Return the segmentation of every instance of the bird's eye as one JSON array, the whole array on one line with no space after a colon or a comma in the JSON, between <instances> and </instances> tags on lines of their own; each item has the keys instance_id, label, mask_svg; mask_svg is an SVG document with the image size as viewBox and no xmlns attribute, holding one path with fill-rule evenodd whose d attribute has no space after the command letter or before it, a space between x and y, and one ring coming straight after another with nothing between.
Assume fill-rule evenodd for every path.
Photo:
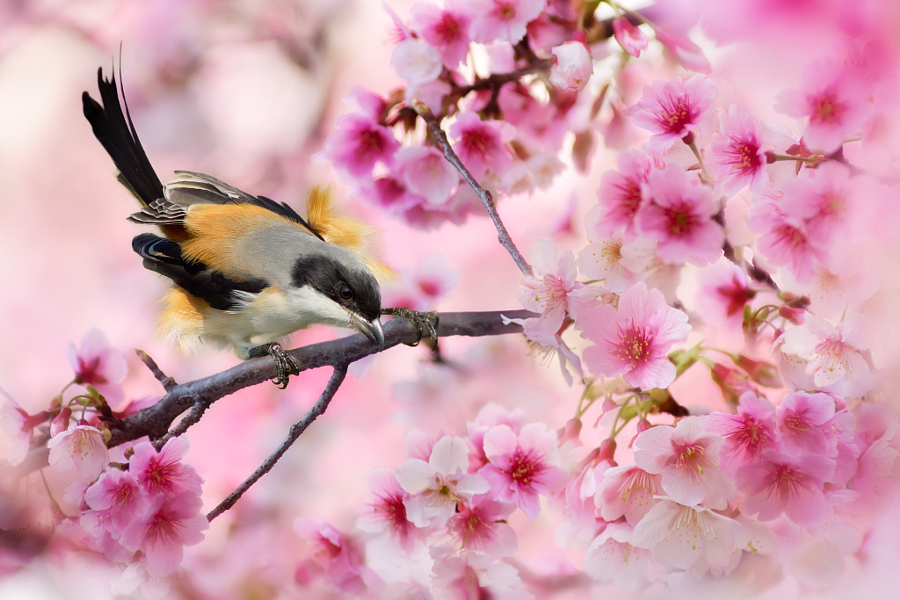
<instances>
[{"instance_id":1,"label":"bird's eye","mask_svg":"<svg viewBox=\"0 0 900 600\"><path fill-rule=\"evenodd\" d=\"M352 290L347 285L341 285L338 290L339 296L342 300L348 300L352 299L354 295Z\"/></svg>"}]
</instances>

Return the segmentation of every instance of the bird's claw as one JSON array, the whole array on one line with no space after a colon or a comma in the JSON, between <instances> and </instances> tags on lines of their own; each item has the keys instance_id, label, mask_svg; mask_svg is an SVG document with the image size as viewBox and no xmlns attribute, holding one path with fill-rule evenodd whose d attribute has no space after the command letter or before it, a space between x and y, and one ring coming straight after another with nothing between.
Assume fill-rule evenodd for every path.
<instances>
[{"instance_id":1,"label":"bird's claw","mask_svg":"<svg viewBox=\"0 0 900 600\"><path fill-rule=\"evenodd\" d=\"M418 345L425 333L437 344L438 339L437 328L439 324L439 316L435 311L421 312L404 307L395 307L391 308L382 309L382 315L388 315L405 319L415 326L417 331L417 337L414 343L405 344L409 346L414 346Z\"/></svg>"},{"instance_id":2,"label":"bird's claw","mask_svg":"<svg viewBox=\"0 0 900 600\"><path fill-rule=\"evenodd\" d=\"M278 371L278 374L272 382L281 389L285 389L289 381L289 375L299 375L300 371L299 367L291 356L287 354L280 344L276 342L273 342L252 348L249 352L251 358L259 356L270 355L275 359Z\"/></svg>"}]
</instances>

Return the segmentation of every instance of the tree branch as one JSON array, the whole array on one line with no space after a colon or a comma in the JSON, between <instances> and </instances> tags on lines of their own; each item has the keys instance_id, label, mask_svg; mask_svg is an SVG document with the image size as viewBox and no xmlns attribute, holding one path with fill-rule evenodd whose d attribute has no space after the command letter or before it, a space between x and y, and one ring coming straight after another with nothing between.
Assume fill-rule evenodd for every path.
<instances>
[{"instance_id":1,"label":"tree branch","mask_svg":"<svg viewBox=\"0 0 900 600\"><path fill-rule=\"evenodd\" d=\"M272 379L276 374L275 360L271 357L262 357L241 363L227 370L202 379L172 386L159 402L128 417L110 424L111 437L107 446L112 447L146 435L155 440L166 436L174 420L188 409L194 408L185 427L178 426L178 433L182 433L207 408L214 402L241 389ZM381 350L360 333L336 340L310 345L289 351L301 371L327 366L347 365ZM437 331L440 337L456 336L487 336L521 332L521 327L515 324L503 325L501 314L511 318L528 318L536 316L528 310L458 313L439 313L440 321ZM384 351L397 345L415 341L418 333L413 325L402 319L393 319L384 327L385 339Z\"/></svg>"},{"instance_id":2,"label":"tree branch","mask_svg":"<svg viewBox=\"0 0 900 600\"><path fill-rule=\"evenodd\" d=\"M481 187L464 165L452 148L436 117L425 105L415 102L415 110L426 124L429 131L442 147L445 159L453 165L480 198L498 232L498 240L513 258L523 275L533 275L532 268L517 248L500 217L490 192Z\"/></svg>"},{"instance_id":3,"label":"tree branch","mask_svg":"<svg viewBox=\"0 0 900 600\"><path fill-rule=\"evenodd\" d=\"M211 521L219 515L233 506L242 495L257 481L272 469L277 462L317 417L323 414L332 399L346 376L348 363L341 363L334 366L334 371L325 389L318 400L302 419L291 427L288 437L282 443L275 452L266 459L260 467L216 507L207 514L207 520Z\"/></svg>"}]
</instances>

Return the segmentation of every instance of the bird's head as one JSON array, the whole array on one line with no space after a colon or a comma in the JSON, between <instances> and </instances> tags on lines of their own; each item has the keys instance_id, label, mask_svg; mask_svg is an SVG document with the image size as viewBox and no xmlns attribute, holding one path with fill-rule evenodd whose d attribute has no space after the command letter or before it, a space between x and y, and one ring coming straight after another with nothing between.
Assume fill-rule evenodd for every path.
<instances>
[{"instance_id":1,"label":"bird's head","mask_svg":"<svg viewBox=\"0 0 900 600\"><path fill-rule=\"evenodd\" d=\"M357 330L382 347L385 340L380 320L381 312L380 287L374 275L354 253L342 247L331 244L323 244L313 253L305 254L297 259L292 270L292 284L296 289L311 289L313 299L303 310L313 312L311 322L324 323Z\"/></svg>"}]
</instances>

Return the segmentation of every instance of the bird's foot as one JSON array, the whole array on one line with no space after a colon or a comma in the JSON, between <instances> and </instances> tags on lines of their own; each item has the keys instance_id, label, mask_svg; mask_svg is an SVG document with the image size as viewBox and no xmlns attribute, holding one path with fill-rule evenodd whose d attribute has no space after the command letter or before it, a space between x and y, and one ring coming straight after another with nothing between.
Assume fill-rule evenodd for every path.
<instances>
[{"instance_id":1,"label":"bird's foot","mask_svg":"<svg viewBox=\"0 0 900 600\"><path fill-rule=\"evenodd\" d=\"M280 344L276 342L271 343L265 344L250 349L248 353L250 358L269 355L275 359L278 370L278 375L272 382L281 389L286 389L290 375L299 375L300 371L299 367L290 355L287 354Z\"/></svg>"},{"instance_id":2,"label":"bird's foot","mask_svg":"<svg viewBox=\"0 0 900 600\"><path fill-rule=\"evenodd\" d=\"M413 346L417 346L427 331L429 339L430 337L436 345L438 340L438 335L436 330L439 324L439 317L437 313L433 311L427 312L419 312L405 307L383 308L380 314L398 317L407 320L417 328L417 338L414 342L406 345Z\"/></svg>"}]
</instances>

